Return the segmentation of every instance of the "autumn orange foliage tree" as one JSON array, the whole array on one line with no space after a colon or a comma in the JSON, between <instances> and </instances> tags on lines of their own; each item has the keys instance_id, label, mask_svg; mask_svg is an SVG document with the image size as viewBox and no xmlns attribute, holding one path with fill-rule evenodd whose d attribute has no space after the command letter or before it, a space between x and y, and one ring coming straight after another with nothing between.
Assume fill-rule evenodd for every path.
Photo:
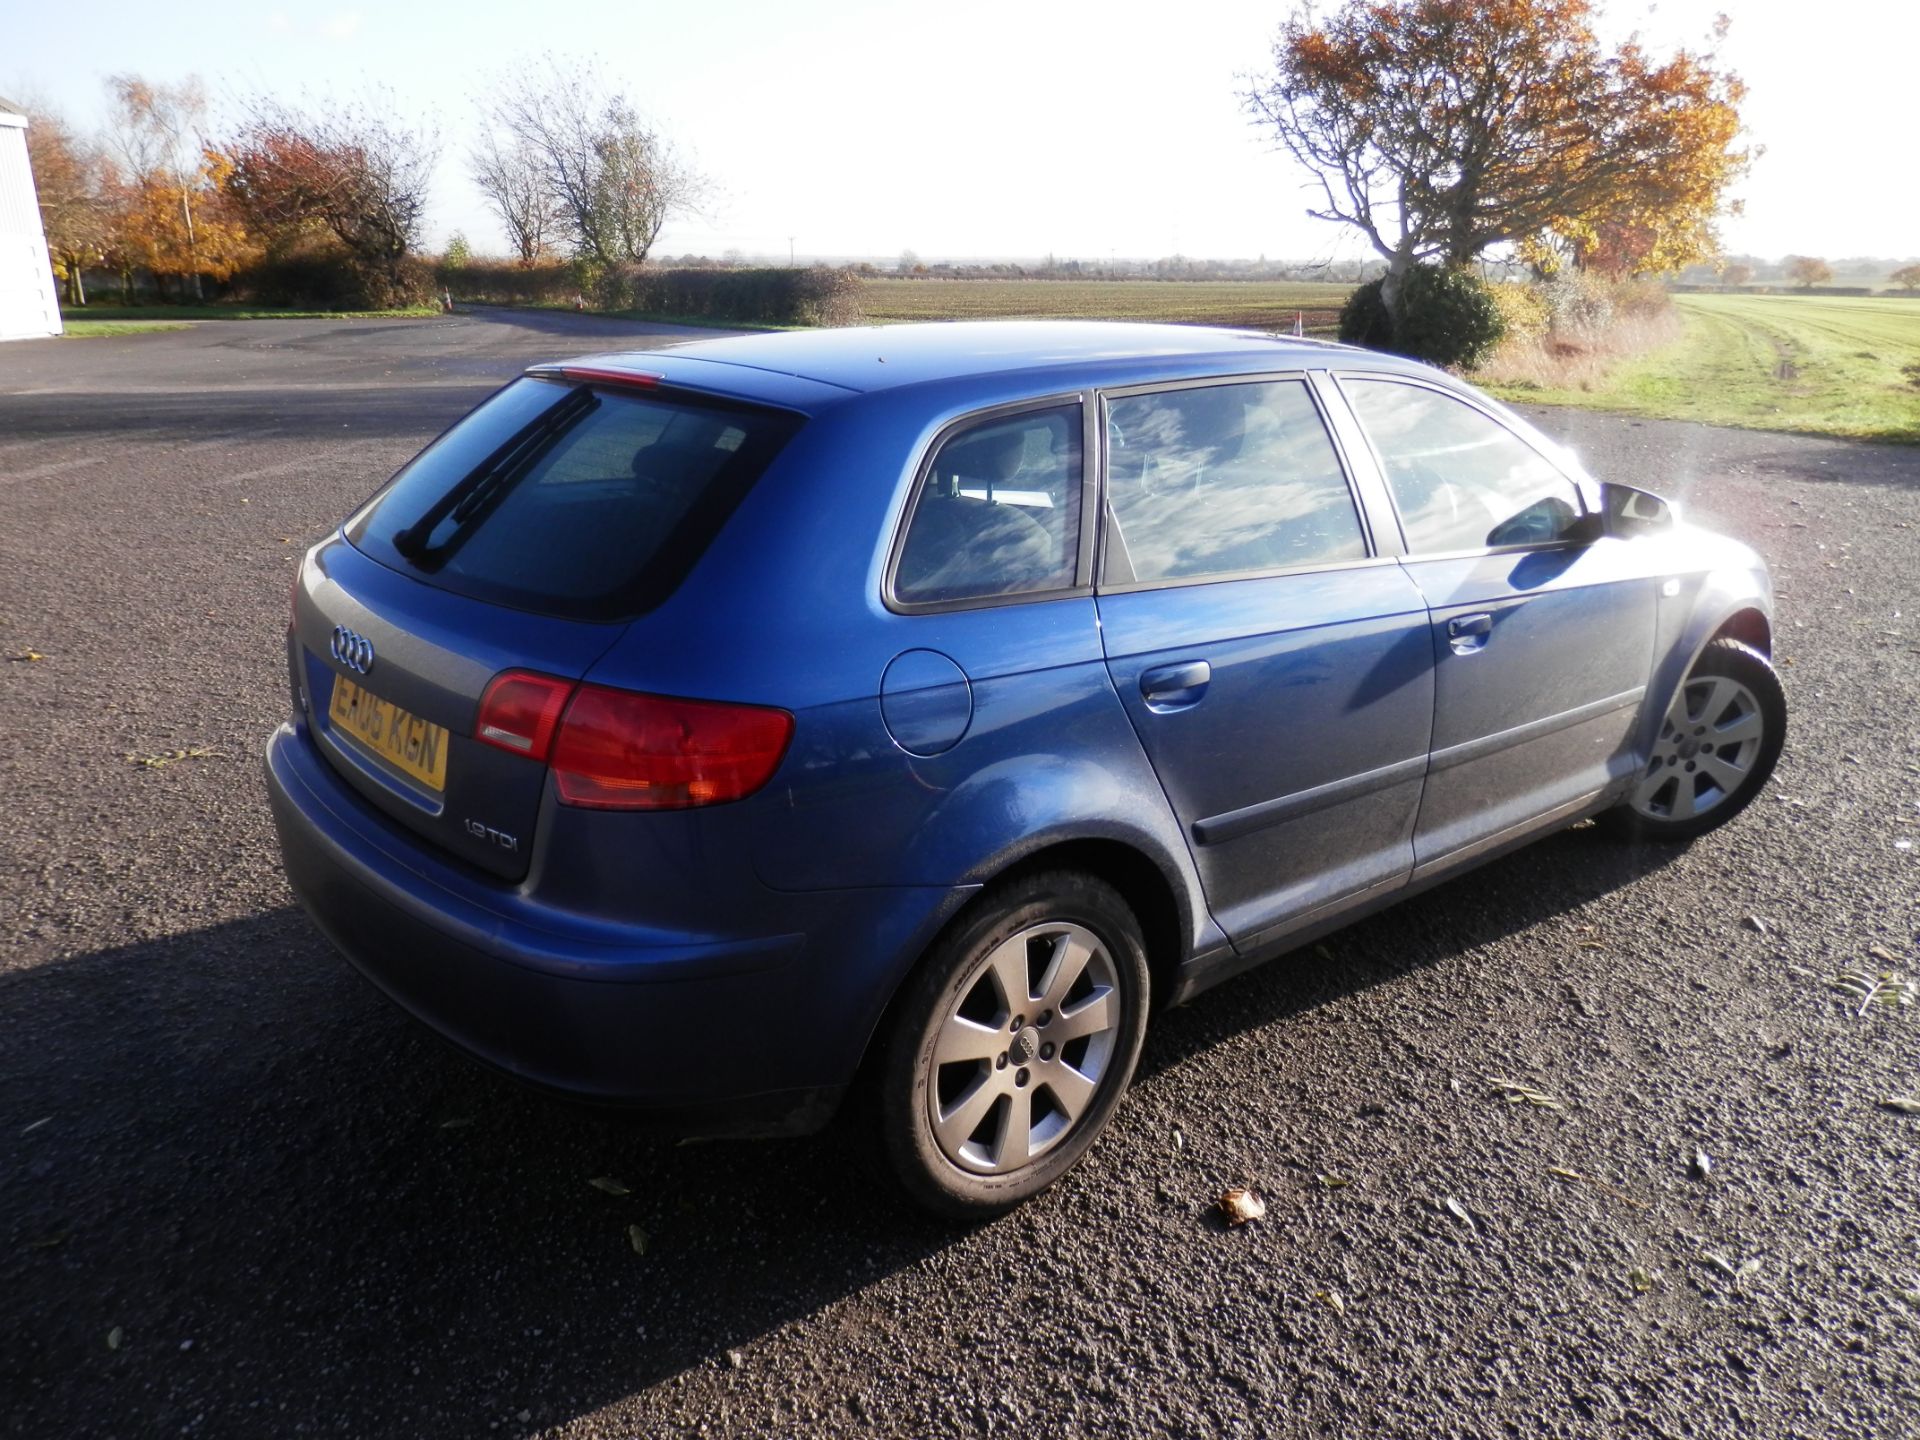
<instances>
[{"instance_id":1,"label":"autumn orange foliage tree","mask_svg":"<svg viewBox=\"0 0 1920 1440\"><path fill-rule=\"evenodd\" d=\"M43 228L53 266L65 289L67 304L85 305L84 269L100 263L108 248L111 220L101 189L106 166L97 148L73 132L60 117L35 107L25 136Z\"/></svg>"},{"instance_id":2,"label":"autumn orange foliage tree","mask_svg":"<svg viewBox=\"0 0 1920 1440\"><path fill-rule=\"evenodd\" d=\"M1256 79L1243 96L1250 114L1317 179L1324 202L1307 213L1356 229L1388 263L1383 298L1396 315L1401 276L1421 261L1463 266L1498 244L1569 254L1576 262L1630 271L1670 268L1713 252L1712 221L1728 185L1746 170L1750 152L1737 147L1742 86L1707 53L1681 52L1661 61L1630 40L1609 53L1595 36L1591 0L1349 0L1324 19L1303 7L1282 26L1274 43L1272 74Z\"/></svg>"},{"instance_id":3,"label":"autumn orange foliage tree","mask_svg":"<svg viewBox=\"0 0 1920 1440\"><path fill-rule=\"evenodd\" d=\"M1790 255L1786 262L1786 270L1789 277L1805 289L1833 280L1832 268L1823 258Z\"/></svg>"},{"instance_id":4,"label":"autumn orange foliage tree","mask_svg":"<svg viewBox=\"0 0 1920 1440\"><path fill-rule=\"evenodd\" d=\"M172 278L195 299L203 298L202 279L226 280L259 250L220 188L226 163L207 148L201 134L207 113L204 92L196 77L173 85L152 83L133 73L109 78L114 108L109 130L108 167L102 178L102 193L114 218L114 251L124 275L134 266L143 266L158 279Z\"/></svg>"},{"instance_id":5,"label":"autumn orange foliage tree","mask_svg":"<svg viewBox=\"0 0 1920 1440\"><path fill-rule=\"evenodd\" d=\"M343 250L359 284L361 302L374 308L416 301L424 295L425 273L414 263L438 146L434 136L410 129L373 109L349 107L302 112L278 101L256 101L240 131L222 148L223 190L252 227L281 249L304 236L323 233Z\"/></svg>"}]
</instances>

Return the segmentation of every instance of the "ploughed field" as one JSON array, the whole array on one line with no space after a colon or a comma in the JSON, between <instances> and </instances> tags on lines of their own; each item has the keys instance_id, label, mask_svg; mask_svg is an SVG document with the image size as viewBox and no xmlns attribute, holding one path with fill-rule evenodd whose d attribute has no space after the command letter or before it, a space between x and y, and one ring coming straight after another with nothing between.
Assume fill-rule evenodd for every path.
<instances>
[{"instance_id":1,"label":"ploughed field","mask_svg":"<svg viewBox=\"0 0 1920 1440\"><path fill-rule=\"evenodd\" d=\"M1310 333L1332 333L1338 313L1352 286L1302 282L1111 280L962 280L876 277L862 282L861 304L866 319L885 322L963 319L1036 318L1134 320L1290 330L1299 314Z\"/></svg>"}]
</instances>

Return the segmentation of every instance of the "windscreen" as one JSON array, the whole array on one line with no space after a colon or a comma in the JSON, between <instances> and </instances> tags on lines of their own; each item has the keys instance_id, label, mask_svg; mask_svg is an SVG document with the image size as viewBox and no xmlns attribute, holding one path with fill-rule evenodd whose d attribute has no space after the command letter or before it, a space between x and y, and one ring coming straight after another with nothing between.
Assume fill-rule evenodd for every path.
<instances>
[{"instance_id":1,"label":"windscreen","mask_svg":"<svg viewBox=\"0 0 1920 1440\"><path fill-rule=\"evenodd\" d=\"M801 422L790 413L712 403L700 398L524 376L500 391L422 452L348 523L347 538L371 558L442 588L488 602L565 618L606 621L628 618L663 600L698 558L736 504Z\"/></svg>"}]
</instances>

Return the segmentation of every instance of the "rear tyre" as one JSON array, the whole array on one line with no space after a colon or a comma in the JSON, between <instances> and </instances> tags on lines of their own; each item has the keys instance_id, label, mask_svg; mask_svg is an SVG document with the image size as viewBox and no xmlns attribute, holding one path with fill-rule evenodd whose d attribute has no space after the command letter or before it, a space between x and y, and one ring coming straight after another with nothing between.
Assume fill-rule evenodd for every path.
<instances>
[{"instance_id":1,"label":"rear tyre","mask_svg":"<svg viewBox=\"0 0 1920 1440\"><path fill-rule=\"evenodd\" d=\"M1731 820L1757 796L1776 765L1786 734L1786 701L1777 676L1765 657L1740 641L1722 637L1708 644L1673 698L1646 763L1624 803L1600 818L1618 833L1634 839L1678 843L1688 841Z\"/></svg>"},{"instance_id":2,"label":"rear tyre","mask_svg":"<svg viewBox=\"0 0 1920 1440\"><path fill-rule=\"evenodd\" d=\"M1020 878L985 894L931 950L905 991L879 1074L881 1130L888 1158L906 1191L923 1207L951 1218L981 1219L1006 1211L1054 1183L1080 1159L1106 1125L1131 1079L1145 1032L1150 977L1139 923L1120 895L1104 882L1074 872L1047 872Z\"/></svg>"}]
</instances>

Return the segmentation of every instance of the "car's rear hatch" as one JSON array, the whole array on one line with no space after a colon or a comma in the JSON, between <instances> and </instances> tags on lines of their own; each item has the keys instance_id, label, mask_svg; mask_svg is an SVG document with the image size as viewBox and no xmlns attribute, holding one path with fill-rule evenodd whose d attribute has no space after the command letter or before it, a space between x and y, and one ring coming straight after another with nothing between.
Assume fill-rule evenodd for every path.
<instances>
[{"instance_id":1,"label":"car's rear hatch","mask_svg":"<svg viewBox=\"0 0 1920 1440\"><path fill-rule=\"evenodd\" d=\"M479 737L478 716L490 683L507 670L579 681L632 621L672 591L800 421L797 414L660 388L653 378L592 370L517 380L441 437L308 558L296 588L291 653L296 694L318 748L361 796L399 824L498 877L518 881L528 873L547 780L546 761Z\"/></svg>"}]
</instances>

